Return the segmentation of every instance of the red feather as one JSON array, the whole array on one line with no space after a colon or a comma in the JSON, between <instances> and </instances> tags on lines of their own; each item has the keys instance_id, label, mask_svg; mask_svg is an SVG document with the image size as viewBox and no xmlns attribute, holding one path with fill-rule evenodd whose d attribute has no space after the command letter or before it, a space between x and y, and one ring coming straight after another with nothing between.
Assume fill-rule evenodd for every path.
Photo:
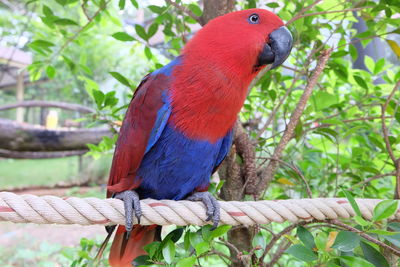
<instances>
[{"instance_id":1,"label":"red feather","mask_svg":"<svg viewBox=\"0 0 400 267\"><path fill-rule=\"evenodd\" d=\"M269 34L283 25L282 20L271 12L261 9L250 9L227 14L212 20L190 40L182 52L182 64L176 67L173 74L174 80L171 85L171 104L173 112L169 121L188 137L194 139L207 140L213 143L226 135L233 126L237 116L245 100L250 83L261 69L253 70L259 54L268 39ZM248 23L248 16L255 13L259 14L261 23L256 25Z\"/></svg>"},{"instance_id":2,"label":"red feather","mask_svg":"<svg viewBox=\"0 0 400 267\"><path fill-rule=\"evenodd\" d=\"M149 138L157 117L157 112L163 106L162 97L162 93L164 89L168 88L168 77L162 74L152 75L145 76L136 91L131 101L122 125L113 158L108 184L108 197L112 193L135 189L140 185L141 179L135 176L137 171L143 158Z\"/></svg>"}]
</instances>

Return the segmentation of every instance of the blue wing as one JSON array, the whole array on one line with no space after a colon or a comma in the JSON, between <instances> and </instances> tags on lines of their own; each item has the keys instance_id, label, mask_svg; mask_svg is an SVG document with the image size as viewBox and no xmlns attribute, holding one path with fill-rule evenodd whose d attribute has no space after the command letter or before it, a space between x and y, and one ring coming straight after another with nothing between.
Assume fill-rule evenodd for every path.
<instances>
[{"instance_id":1,"label":"blue wing","mask_svg":"<svg viewBox=\"0 0 400 267\"><path fill-rule=\"evenodd\" d=\"M228 133L224 138L222 142L220 150L216 160L215 166L213 172L214 173L218 168L229 152L232 145L233 139L233 128L232 130L228 132Z\"/></svg>"}]
</instances>

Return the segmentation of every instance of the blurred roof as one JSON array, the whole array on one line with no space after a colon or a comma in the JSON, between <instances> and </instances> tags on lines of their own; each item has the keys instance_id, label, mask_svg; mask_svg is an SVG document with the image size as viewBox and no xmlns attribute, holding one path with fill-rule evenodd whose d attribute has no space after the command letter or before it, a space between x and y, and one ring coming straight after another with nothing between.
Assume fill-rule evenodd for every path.
<instances>
[{"instance_id":1,"label":"blurred roof","mask_svg":"<svg viewBox=\"0 0 400 267\"><path fill-rule=\"evenodd\" d=\"M17 82L17 78L19 74L19 70L26 67L32 63L32 54L22 51L15 47L4 47L0 46L0 89L6 90L15 89ZM29 75L26 71L24 74L24 85L32 84L29 79ZM39 82L44 80L42 78Z\"/></svg>"},{"instance_id":2,"label":"blurred roof","mask_svg":"<svg viewBox=\"0 0 400 267\"><path fill-rule=\"evenodd\" d=\"M0 45L0 63L1 65L5 64L9 67L23 68L31 64L32 62L32 55L29 53L20 50L14 47L1 47Z\"/></svg>"}]
</instances>

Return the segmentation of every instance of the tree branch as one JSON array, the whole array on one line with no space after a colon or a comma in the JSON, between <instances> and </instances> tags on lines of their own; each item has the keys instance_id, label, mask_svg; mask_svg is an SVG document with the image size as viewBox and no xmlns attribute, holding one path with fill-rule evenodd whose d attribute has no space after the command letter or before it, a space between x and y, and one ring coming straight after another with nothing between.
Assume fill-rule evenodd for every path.
<instances>
[{"instance_id":1,"label":"tree branch","mask_svg":"<svg viewBox=\"0 0 400 267\"><path fill-rule=\"evenodd\" d=\"M330 50L323 51L320 57L314 72L311 77L292 115L284 133L280 141L273 154L272 159L280 159L283 151L288 143L291 139L293 135L296 126L304 109L305 109L307 102L312 93L312 91L316 84L318 79L322 72L330 56L332 49L328 49ZM278 165L276 160L271 160L266 168L261 171L260 177L260 181L257 187L252 189L252 194L258 197L267 187L269 183L272 179Z\"/></svg>"},{"instance_id":2,"label":"tree branch","mask_svg":"<svg viewBox=\"0 0 400 267\"><path fill-rule=\"evenodd\" d=\"M192 18L196 21L202 26L206 25L205 24L205 22L202 17L200 17L195 14L188 8L179 4L174 1L170 0L166 0L166 3L174 7L187 15Z\"/></svg>"},{"instance_id":3,"label":"tree branch","mask_svg":"<svg viewBox=\"0 0 400 267\"><path fill-rule=\"evenodd\" d=\"M347 230L358 234L365 239L371 242L376 244L381 247L389 251L395 255L398 256L400 256L400 250L398 250L388 245L383 242L376 239L365 233L338 220L327 220L326 222L343 228Z\"/></svg>"},{"instance_id":4,"label":"tree branch","mask_svg":"<svg viewBox=\"0 0 400 267\"><path fill-rule=\"evenodd\" d=\"M64 49L68 47L68 45L78 37L82 31L84 31L91 23L99 13L105 9L110 2L112 0L109 0L99 7L99 9L95 12L93 16L87 18L88 20L88 22L82 27L72 36L66 40L66 41L60 48L57 52L53 54L53 56L47 61L49 62L53 61Z\"/></svg>"},{"instance_id":5,"label":"tree branch","mask_svg":"<svg viewBox=\"0 0 400 267\"><path fill-rule=\"evenodd\" d=\"M264 157L259 159L262 159L275 160L279 162L279 163L288 167L294 171L300 178L304 183L305 185L307 196L310 198L312 198L312 192L306 179L299 169L295 166L288 163L280 159L275 159L268 157Z\"/></svg>"},{"instance_id":6,"label":"tree branch","mask_svg":"<svg viewBox=\"0 0 400 267\"><path fill-rule=\"evenodd\" d=\"M387 151L395 167L396 171L396 182L395 193L395 197L397 200L400 196L400 159L396 159L391 146L389 138L389 132L385 122L385 113L388 106L390 102L394 95L398 90L400 86L400 81L398 81L395 85L390 94L385 102L382 106L381 111L381 118L383 135Z\"/></svg>"},{"instance_id":7,"label":"tree branch","mask_svg":"<svg viewBox=\"0 0 400 267\"><path fill-rule=\"evenodd\" d=\"M368 183L374 180L379 179L383 177L391 176L395 176L396 174L396 172L389 172L391 173L386 173L373 176L367 179L356 184L349 189L351 192L354 188L355 187L360 186L364 184Z\"/></svg>"},{"instance_id":8,"label":"tree branch","mask_svg":"<svg viewBox=\"0 0 400 267\"><path fill-rule=\"evenodd\" d=\"M328 14L337 13L341 13L357 11L370 8L374 8L371 6L367 6L365 7L353 8L349 9L337 10L329 11L325 11L310 13L298 15L293 18L286 23L286 25L288 25L299 19L306 17L313 16Z\"/></svg>"}]
</instances>

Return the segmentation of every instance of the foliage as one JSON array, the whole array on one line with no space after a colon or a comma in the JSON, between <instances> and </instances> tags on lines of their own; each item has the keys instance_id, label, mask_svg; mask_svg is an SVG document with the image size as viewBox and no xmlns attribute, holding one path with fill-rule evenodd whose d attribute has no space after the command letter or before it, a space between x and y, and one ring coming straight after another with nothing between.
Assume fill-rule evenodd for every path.
<instances>
[{"instance_id":1,"label":"foliage","mask_svg":"<svg viewBox=\"0 0 400 267\"><path fill-rule=\"evenodd\" d=\"M332 48L333 52L296 127L294 136L285 146L280 165L262 198L277 199L308 197L306 187L310 189L313 197L346 197L357 212L357 205L353 198L393 198L396 164L393 160L400 158L400 116L398 92L392 90L400 79L398 36L400 32L399 4L397 0L365 1L290 1L286 0L270 2L249 0L236 2L236 9L260 7L275 11L284 21L290 21L289 27L295 38L294 49L285 65L262 76L251 90L239 118L255 146L257 174L271 163L270 159L308 82L319 56L324 49ZM43 95L50 99L69 99L98 108L96 116L84 118L93 124L108 123L114 127L119 125L133 90L144 74L161 66L177 55L192 33L204 9L195 1L169 1L165 2L84 0L29 0L18 13L8 7L0 9L0 25L5 44L15 44L15 33L25 31L29 40L22 48L34 52L34 63L28 68L32 80L47 77L52 79ZM139 258L142 264L158 264L170 266L216 265L225 266L234 263L238 266L250 261L254 265L276 262L285 266L345 266L389 266L388 252L381 245L400 246L400 225L390 222L390 217L396 210L398 202L384 201L375 208L372 220L368 221L358 213L354 220L344 221L317 222L273 224L252 229L252 246L239 251L226 226L221 226L212 232L208 226L179 228L169 232L162 240L145 247L150 255ZM105 138L99 146L90 146L92 156L111 152L116 139ZM365 55L359 44L377 49L381 53ZM365 23L365 30L357 32L355 25L360 17ZM217 196L223 183L213 183L211 188ZM77 265L86 263L84 248L80 253ZM143 11L146 20L139 21L132 18ZM382 119L388 129L386 137L382 125ZM245 158L238 158L237 163L243 166ZM165 36L161 40L156 37L161 33ZM4 20L6 14L13 19Z\"/></svg>"}]
</instances>

